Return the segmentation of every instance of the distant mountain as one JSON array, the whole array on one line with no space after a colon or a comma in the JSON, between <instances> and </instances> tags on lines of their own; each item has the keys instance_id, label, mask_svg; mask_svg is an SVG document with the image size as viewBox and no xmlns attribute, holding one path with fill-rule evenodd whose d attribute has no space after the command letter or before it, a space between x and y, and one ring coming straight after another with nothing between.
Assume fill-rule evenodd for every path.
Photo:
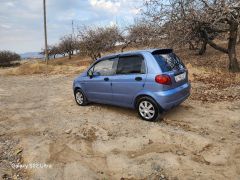
<instances>
[{"instance_id":1,"label":"distant mountain","mask_svg":"<svg viewBox=\"0 0 240 180\"><path fill-rule=\"evenodd\" d=\"M27 52L25 53L21 54L20 53L21 59L44 59L44 55L41 55L40 52Z\"/></svg>"}]
</instances>

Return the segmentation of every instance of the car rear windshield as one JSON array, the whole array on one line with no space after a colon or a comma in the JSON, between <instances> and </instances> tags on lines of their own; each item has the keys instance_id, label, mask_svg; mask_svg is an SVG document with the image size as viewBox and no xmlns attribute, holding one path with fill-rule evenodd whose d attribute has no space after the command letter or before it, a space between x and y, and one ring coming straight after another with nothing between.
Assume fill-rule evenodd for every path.
<instances>
[{"instance_id":1,"label":"car rear windshield","mask_svg":"<svg viewBox=\"0 0 240 180\"><path fill-rule=\"evenodd\" d=\"M158 53L153 53L153 55L158 63L163 72L169 72L167 71L177 70L181 69L185 67L181 60L175 55L177 54L171 53L166 54Z\"/></svg>"}]
</instances>

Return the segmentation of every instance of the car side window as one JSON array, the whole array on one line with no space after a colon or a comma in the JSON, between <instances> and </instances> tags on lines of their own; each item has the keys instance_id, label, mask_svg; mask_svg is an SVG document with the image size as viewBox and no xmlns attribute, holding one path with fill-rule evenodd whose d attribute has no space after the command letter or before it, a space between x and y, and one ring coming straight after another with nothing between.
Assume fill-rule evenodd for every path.
<instances>
[{"instance_id":1,"label":"car side window","mask_svg":"<svg viewBox=\"0 0 240 180\"><path fill-rule=\"evenodd\" d=\"M116 58L114 59L103 60L94 65L90 70L90 71L99 73L100 76L105 76L114 75L116 72L116 68L117 60Z\"/></svg>"},{"instance_id":2,"label":"car side window","mask_svg":"<svg viewBox=\"0 0 240 180\"><path fill-rule=\"evenodd\" d=\"M144 74L145 72L145 67L144 58L140 55L130 55L132 56L127 56L119 57L117 69L117 74Z\"/></svg>"}]
</instances>

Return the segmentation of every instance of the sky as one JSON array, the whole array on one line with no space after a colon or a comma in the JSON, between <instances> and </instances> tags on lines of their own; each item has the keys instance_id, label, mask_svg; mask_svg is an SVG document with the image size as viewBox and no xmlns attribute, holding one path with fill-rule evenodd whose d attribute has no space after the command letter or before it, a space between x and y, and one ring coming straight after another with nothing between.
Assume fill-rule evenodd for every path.
<instances>
[{"instance_id":1,"label":"sky","mask_svg":"<svg viewBox=\"0 0 240 180\"><path fill-rule=\"evenodd\" d=\"M142 0L46 0L47 11L48 45L56 44L62 36L72 33L72 21L73 21L75 32L77 32L77 27L84 25L97 26L114 25L116 23L121 26L125 26L134 22L134 18L140 13L140 9L143 2ZM44 46L43 17L43 0L0 0L0 50L10 50L18 53L31 52L39 52Z\"/></svg>"}]
</instances>

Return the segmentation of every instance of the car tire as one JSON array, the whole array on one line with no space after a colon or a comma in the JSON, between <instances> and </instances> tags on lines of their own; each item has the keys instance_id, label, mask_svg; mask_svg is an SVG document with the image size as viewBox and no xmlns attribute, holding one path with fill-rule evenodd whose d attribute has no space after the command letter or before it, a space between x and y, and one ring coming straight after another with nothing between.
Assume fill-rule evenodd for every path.
<instances>
[{"instance_id":1,"label":"car tire","mask_svg":"<svg viewBox=\"0 0 240 180\"><path fill-rule=\"evenodd\" d=\"M146 96L139 98L137 102L137 106L136 107L139 115L143 120L152 121L157 121L161 116L161 112L159 106L156 102L156 101L151 98L147 96Z\"/></svg>"},{"instance_id":2,"label":"car tire","mask_svg":"<svg viewBox=\"0 0 240 180\"><path fill-rule=\"evenodd\" d=\"M86 97L81 89L76 89L74 93L76 103L80 106L84 106L87 105L88 102Z\"/></svg>"}]
</instances>

